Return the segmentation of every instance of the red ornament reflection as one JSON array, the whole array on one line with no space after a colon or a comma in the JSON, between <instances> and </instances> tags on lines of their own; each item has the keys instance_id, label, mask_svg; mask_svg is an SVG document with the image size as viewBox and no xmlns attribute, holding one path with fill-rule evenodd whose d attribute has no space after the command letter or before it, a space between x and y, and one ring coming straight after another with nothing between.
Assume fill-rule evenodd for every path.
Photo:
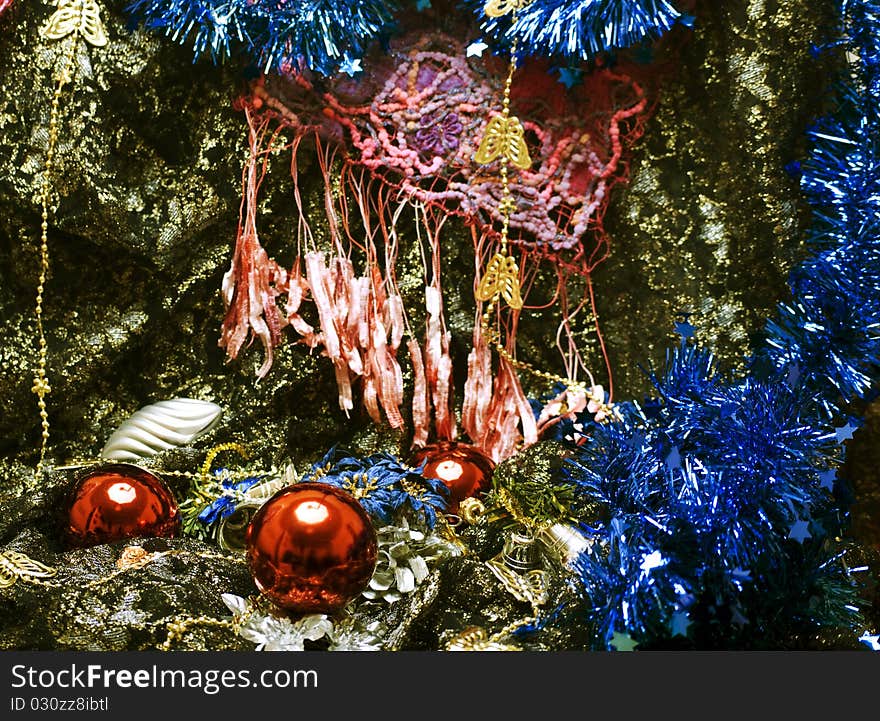
<instances>
[{"instance_id":1,"label":"red ornament reflection","mask_svg":"<svg viewBox=\"0 0 880 721\"><path fill-rule=\"evenodd\" d=\"M375 570L378 551L377 535L368 515L357 501L347 492L322 483L298 483L279 491L257 511L246 533L247 558L255 583L262 593L283 608L300 613L332 613L342 608L366 588Z\"/></svg>"},{"instance_id":2,"label":"red ornament reflection","mask_svg":"<svg viewBox=\"0 0 880 721\"><path fill-rule=\"evenodd\" d=\"M489 490L495 465L489 457L473 446L455 442L446 441L427 446L416 453L413 462L416 466L425 463L423 471L424 477L440 479L450 490L449 513L457 513L460 502L466 498L477 496Z\"/></svg>"},{"instance_id":3,"label":"red ornament reflection","mask_svg":"<svg viewBox=\"0 0 880 721\"><path fill-rule=\"evenodd\" d=\"M173 537L180 529L180 518L176 502L171 492L159 477L143 469L127 464L111 464L91 470L77 480L68 502L67 523L65 533L68 543L73 546L88 546L136 537Z\"/></svg>"}]
</instances>

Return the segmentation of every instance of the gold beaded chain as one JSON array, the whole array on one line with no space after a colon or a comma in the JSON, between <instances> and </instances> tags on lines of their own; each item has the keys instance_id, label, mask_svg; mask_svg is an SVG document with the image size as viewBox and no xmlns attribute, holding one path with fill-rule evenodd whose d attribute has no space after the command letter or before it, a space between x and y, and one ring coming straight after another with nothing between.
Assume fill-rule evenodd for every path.
<instances>
[{"instance_id":1,"label":"gold beaded chain","mask_svg":"<svg viewBox=\"0 0 880 721\"><path fill-rule=\"evenodd\" d=\"M469 651L474 652L497 651L523 651L522 647L503 641L520 627L537 622L537 617L529 616L510 623L490 636L483 627L473 626L468 628L453 637L447 642L445 647L447 651Z\"/></svg>"},{"instance_id":2,"label":"gold beaded chain","mask_svg":"<svg viewBox=\"0 0 880 721\"><path fill-rule=\"evenodd\" d=\"M524 129L519 119L510 112L511 89L517 63L518 37L514 36L510 52L511 58L503 92L501 113L489 121L475 157L477 164L486 165L498 159L502 196L497 209L502 221L499 250L490 260L475 293L476 300L487 303L481 319L481 328L483 335L501 357L513 367L549 382L562 384L570 393L587 396L600 405L605 418L611 419L615 414L613 407L604 403L604 397L594 396L592 387L585 383L538 369L531 363L518 359L503 345L500 335L491 325L491 319L501 298L514 310L521 310L524 305L519 277L520 271L515 259L509 253L509 238L510 216L517 206L510 188L509 165L524 171L533 165L524 137ZM487 0L483 9L487 16L496 18L512 13L512 23L515 24L519 10L529 4L532 0Z\"/></svg>"},{"instance_id":3,"label":"gold beaded chain","mask_svg":"<svg viewBox=\"0 0 880 721\"><path fill-rule=\"evenodd\" d=\"M73 36L69 39L61 70L52 100L48 132L49 136L40 189L41 219L40 267L35 306L35 313L38 342L37 366L32 391L36 394L41 424L40 454L35 473L38 478L42 475L50 434L46 397L52 391L47 379L48 349L43 322L44 292L49 270L49 247L48 243L49 205L58 133L60 110L60 100L65 86L73 81L73 68L77 45L77 36L82 36L86 42L96 47L103 47L109 42L100 16L100 9L94 0L56 0L57 8L41 32L41 36L48 40L56 41Z\"/></svg>"},{"instance_id":4,"label":"gold beaded chain","mask_svg":"<svg viewBox=\"0 0 880 721\"><path fill-rule=\"evenodd\" d=\"M209 476L213 462L220 453L227 451L234 451L240 455L244 460L250 459L250 454L246 447L239 443L233 442L216 445L209 450L204 461L199 473L203 476Z\"/></svg>"},{"instance_id":5,"label":"gold beaded chain","mask_svg":"<svg viewBox=\"0 0 880 721\"><path fill-rule=\"evenodd\" d=\"M216 499L210 495L210 491L199 486L197 482L204 482L209 484L217 482L217 477L210 471L213 463L219 453L230 450L234 450L246 460L250 458L250 453L244 445L234 442L217 445L208 450L205 460L198 471L161 470L157 471L161 476L186 479L192 482L192 494L199 500L204 500L209 503ZM223 479L234 480L241 480L257 476L277 476L280 472L275 466L268 469L225 470ZM58 466L56 470L66 470L89 467L106 463L109 459L103 458L80 458L62 466Z\"/></svg>"},{"instance_id":6,"label":"gold beaded chain","mask_svg":"<svg viewBox=\"0 0 880 721\"><path fill-rule=\"evenodd\" d=\"M509 165L523 170L528 169L532 163L524 137L523 127L518 118L510 114L510 98L513 79L516 70L518 38L514 38L511 50L511 59L504 87L501 113L489 121L475 156L476 163L484 165L500 160L500 172L502 195L498 208L502 221L499 250L489 262L475 293L476 299L488 303L486 310L483 315L483 329L488 332L489 319L499 299L503 298L511 308L518 310L523 307L519 277L519 269L515 259L510 255L508 247L510 216L516 206L509 184ZM489 17L499 17L513 10L513 22L520 7L519 0L502 5L490 0L483 9Z\"/></svg>"},{"instance_id":7,"label":"gold beaded chain","mask_svg":"<svg viewBox=\"0 0 880 721\"><path fill-rule=\"evenodd\" d=\"M244 445L234 442L216 445L208 451L205 459L199 471L195 473L182 471L161 472L165 475L180 477L186 477L190 482L189 497L193 503L209 504L215 501L214 486L219 486L217 478L210 472L214 461L219 454L226 451L235 451L245 460L250 459L250 454ZM272 472L248 470L238 471L232 471L226 470L223 477L228 480L240 480L256 476L266 475Z\"/></svg>"},{"instance_id":8,"label":"gold beaded chain","mask_svg":"<svg viewBox=\"0 0 880 721\"><path fill-rule=\"evenodd\" d=\"M164 642L156 648L161 651L171 651L175 641L183 638L190 629L197 627L221 629L227 629L237 634L237 628L235 623L227 619L218 619L208 616L184 616L180 617L175 617L167 622L167 636Z\"/></svg>"},{"instance_id":9,"label":"gold beaded chain","mask_svg":"<svg viewBox=\"0 0 880 721\"><path fill-rule=\"evenodd\" d=\"M161 470L155 471L163 477L180 478L195 482L215 483L217 479L213 473L200 471ZM280 473L277 468L272 467L268 469L225 470L223 478L229 480L241 480L258 476L272 476ZM69 464L57 467L57 470L67 470L99 465L107 463L109 459L99 458L79 459ZM193 485L192 495L200 500L206 491L199 486ZM206 502L210 503L216 498L211 495ZM150 467L145 470L152 470Z\"/></svg>"},{"instance_id":10,"label":"gold beaded chain","mask_svg":"<svg viewBox=\"0 0 880 721\"><path fill-rule=\"evenodd\" d=\"M171 651L175 642L183 638L190 629L199 627L221 629L226 629L238 636L243 625L258 611L265 611L265 597L258 595L249 596L250 605L242 615L234 615L232 619L219 619L207 616L176 616L167 621L167 635L165 641L156 648L161 651Z\"/></svg>"}]
</instances>

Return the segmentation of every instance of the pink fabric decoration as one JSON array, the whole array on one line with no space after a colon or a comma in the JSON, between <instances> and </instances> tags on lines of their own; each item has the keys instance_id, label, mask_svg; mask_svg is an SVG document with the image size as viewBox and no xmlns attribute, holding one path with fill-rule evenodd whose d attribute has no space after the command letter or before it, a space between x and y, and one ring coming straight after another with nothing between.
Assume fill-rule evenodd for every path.
<instances>
[{"instance_id":1,"label":"pink fabric decoration","mask_svg":"<svg viewBox=\"0 0 880 721\"><path fill-rule=\"evenodd\" d=\"M444 319L440 273L441 229L449 215L460 215L472 229L477 277L497 247L501 190L497 165L479 166L472 160L487 124L501 105L501 80L507 72L502 58L469 58L460 40L435 34L397 38L387 54L365 62L371 72L353 79L343 75L318 83L307 73L259 78L239 103L251 127L251 159L245 174L245 198L235 254L223 287L228 309L220 341L232 359L248 339L258 338L266 351L258 376L267 373L282 329L289 325L307 346L321 349L335 367L340 407L350 414L355 405L355 384L359 382L363 406L376 422L384 416L392 427L402 427L403 381L397 353L405 334L414 380L412 406L413 446L455 438L458 431L453 402L451 336ZM582 85L570 91L556 81L546 63L529 60L517 72L512 90L512 110L523 123L533 167L511 174L511 189L517 204L510 221L525 298L541 263L553 263L558 280L555 298L561 313L557 341L569 378L587 371L570 329L571 318L595 305L590 273L609 253L603 220L612 187L627 178L626 151L641 134L650 111L643 69L622 64L585 73ZM475 445L498 461L532 442L564 412L585 406L592 398L561 398L547 405L537 422L512 364L494 356L479 327L482 309L478 304L461 410L461 427ZM265 158L276 137L267 135L269 126L291 135L294 199L299 212L296 260L289 274L267 257L256 236L256 195L265 171ZM430 262L425 263L426 327L422 346L409 330L394 275L399 218L405 209L415 209L417 226L427 232ZM298 189L298 158L304 142L313 143L325 183L325 214L333 249L331 258L317 251ZM493 322L509 353L514 353L518 312L499 307ZM584 278L589 293L570 305L567 286L572 275ZM310 300L316 305L321 331L316 331L299 315L302 304ZM362 269L356 270L352 256L365 256ZM283 312L277 301L286 294Z\"/></svg>"}]
</instances>

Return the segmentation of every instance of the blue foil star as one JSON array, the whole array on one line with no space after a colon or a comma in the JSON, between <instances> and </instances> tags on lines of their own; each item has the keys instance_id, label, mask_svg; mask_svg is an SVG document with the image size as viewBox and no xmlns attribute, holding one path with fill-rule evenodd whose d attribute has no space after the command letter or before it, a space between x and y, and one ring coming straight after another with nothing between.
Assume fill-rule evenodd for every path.
<instances>
[{"instance_id":1,"label":"blue foil star","mask_svg":"<svg viewBox=\"0 0 880 721\"><path fill-rule=\"evenodd\" d=\"M640 430L636 430L629 439L626 439L626 445L637 452L641 452L646 440L645 434Z\"/></svg>"},{"instance_id":2,"label":"blue foil star","mask_svg":"<svg viewBox=\"0 0 880 721\"><path fill-rule=\"evenodd\" d=\"M431 0L416 0L415 6L418 11L423 11L432 8Z\"/></svg>"},{"instance_id":3,"label":"blue foil star","mask_svg":"<svg viewBox=\"0 0 880 721\"><path fill-rule=\"evenodd\" d=\"M680 335L683 341L694 337L696 329L695 327L687 321L680 321L675 323L675 332Z\"/></svg>"},{"instance_id":4,"label":"blue foil star","mask_svg":"<svg viewBox=\"0 0 880 721\"><path fill-rule=\"evenodd\" d=\"M358 73L362 72L364 70L361 66L361 59L346 58L339 66L339 71L347 74L351 77Z\"/></svg>"},{"instance_id":5,"label":"blue foil star","mask_svg":"<svg viewBox=\"0 0 880 721\"><path fill-rule=\"evenodd\" d=\"M798 541L802 544L807 538L811 538L813 536L809 533L808 526L808 522L803 520L797 520L792 526L788 537Z\"/></svg>"},{"instance_id":6,"label":"blue foil star","mask_svg":"<svg viewBox=\"0 0 880 721\"><path fill-rule=\"evenodd\" d=\"M665 461L667 468L671 471L681 469L682 466L680 453L677 447L673 447L672 449L666 457Z\"/></svg>"},{"instance_id":7,"label":"blue foil star","mask_svg":"<svg viewBox=\"0 0 880 721\"><path fill-rule=\"evenodd\" d=\"M750 581L752 580L750 572L739 567L737 567L731 573L732 577L740 581Z\"/></svg>"},{"instance_id":8,"label":"blue foil star","mask_svg":"<svg viewBox=\"0 0 880 721\"><path fill-rule=\"evenodd\" d=\"M559 76L558 82L562 83L568 90L581 83L583 72L577 68L567 67L562 68L558 68Z\"/></svg>"},{"instance_id":9,"label":"blue foil star","mask_svg":"<svg viewBox=\"0 0 880 721\"><path fill-rule=\"evenodd\" d=\"M743 615L740 607L737 605L732 608L733 611L731 619L731 623L741 628L748 623L748 619Z\"/></svg>"},{"instance_id":10,"label":"blue foil star","mask_svg":"<svg viewBox=\"0 0 880 721\"><path fill-rule=\"evenodd\" d=\"M720 407L720 418L725 419L732 418L739 408L738 404L731 402L723 402Z\"/></svg>"},{"instance_id":11,"label":"blue foil star","mask_svg":"<svg viewBox=\"0 0 880 721\"><path fill-rule=\"evenodd\" d=\"M466 47L466 57L482 57L483 52L489 47L486 43L481 40L477 40Z\"/></svg>"},{"instance_id":12,"label":"blue foil star","mask_svg":"<svg viewBox=\"0 0 880 721\"><path fill-rule=\"evenodd\" d=\"M880 635L869 635L866 633L858 639L859 641L865 644L873 651L880 651Z\"/></svg>"},{"instance_id":13,"label":"blue foil star","mask_svg":"<svg viewBox=\"0 0 880 721\"><path fill-rule=\"evenodd\" d=\"M687 613L681 612L673 613L671 624L671 629L673 637L680 635L686 637L688 633L688 629L692 624Z\"/></svg>"},{"instance_id":14,"label":"blue foil star","mask_svg":"<svg viewBox=\"0 0 880 721\"><path fill-rule=\"evenodd\" d=\"M834 469L830 469L819 474L820 482L820 487L833 492L834 483L837 478L837 471Z\"/></svg>"},{"instance_id":15,"label":"blue foil star","mask_svg":"<svg viewBox=\"0 0 880 721\"><path fill-rule=\"evenodd\" d=\"M851 440L855 431L857 430L857 426L852 425L851 423L847 423L845 426L836 428L836 434L837 442L840 444L847 440Z\"/></svg>"}]
</instances>

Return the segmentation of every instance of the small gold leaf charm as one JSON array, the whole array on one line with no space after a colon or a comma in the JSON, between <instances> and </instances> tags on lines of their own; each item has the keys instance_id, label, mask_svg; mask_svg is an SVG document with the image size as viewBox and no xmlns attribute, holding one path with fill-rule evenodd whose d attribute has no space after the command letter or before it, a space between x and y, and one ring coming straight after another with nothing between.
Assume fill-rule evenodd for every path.
<instances>
[{"instance_id":1,"label":"small gold leaf charm","mask_svg":"<svg viewBox=\"0 0 880 721\"><path fill-rule=\"evenodd\" d=\"M508 14L517 8L520 3L520 0L487 0L484 7L485 14L489 17L501 17Z\"/></svg>"},{"instance_id":2,"label":"small gold leaf charm","mask_svg":"<svg viewBox=\"0 0 880 721\"><path fill-rule=\"evenodd\" d=\"M49 20L47 25L42 32L43 36L51 40L61 40L76 31L90 44L97 47L107 46L108 40L105 29L100 17L100 8L95 0L57 0L58 8Z\"/></svg>"},{"instance_id":3,"label":"small gold leaf charm","mask_svg":"<svg viewBox=\"0 0 880 721\"><path fill-rule=\"evenodd\" d=\"M26 555L15 551L0 552L0 588L10 587L19 579L43 579L52 577L56 574L56 570L30 558Z\"/></svg>"},{"instance_id":4,"label":"small gold leaf charm","mask_svg":"<svg viewBox=\"0 0 880 721\"><path fill-rule=\"evenodd\" d=\"M494 300L501 296L511 308L518 310L523 307L519 279L519 269L513 257L496 253L490 261L476 292L477 300L486 302Z\"/></svg>"},{"instance_id":5,"label":"small gold leaf charm","mask_svg":"<svg viewBox=\"0 0 880 721\"><path fill-rule=\"evenodd\" d=\"M514 166L522 170L530 169L532 163L524 137L524 130L518 118L514 117L495 116L488 123L483 137L475 157L476 162L480 164L489 164L499 157L503 157Z\"/></svg>"}]
</instances>

